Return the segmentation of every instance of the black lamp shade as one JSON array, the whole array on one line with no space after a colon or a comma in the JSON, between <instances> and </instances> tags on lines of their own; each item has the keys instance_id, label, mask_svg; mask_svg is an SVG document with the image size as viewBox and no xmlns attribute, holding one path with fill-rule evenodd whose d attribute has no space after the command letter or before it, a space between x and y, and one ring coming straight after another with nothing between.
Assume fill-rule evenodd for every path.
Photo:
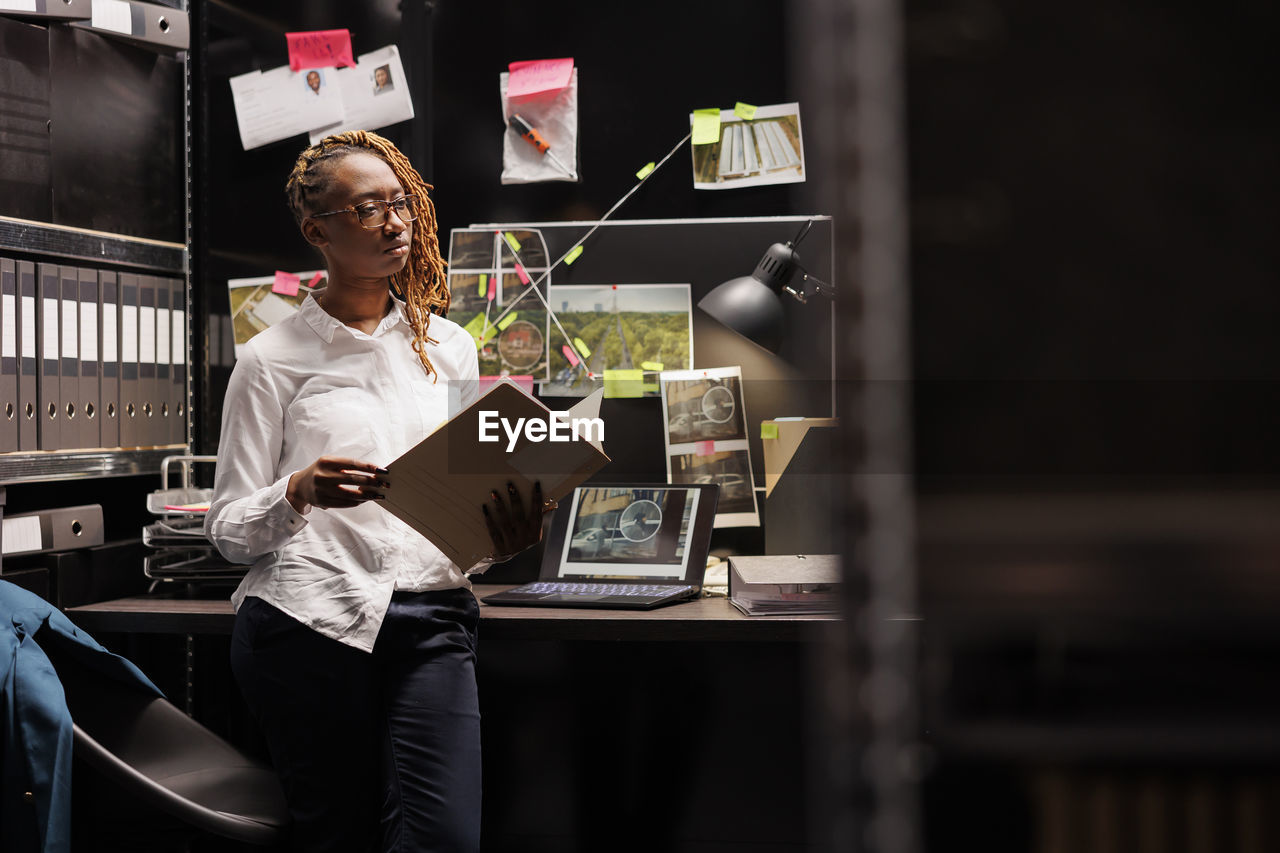
<instances>
[{"instance_id":1,"label":"black lamp shade","mask_svg":"<svg viewBox=\"0 0 1280 853\"><path fill-rule=\"evenodd\" d=\"M795 253L789 245L775 243L768 250L751 275L732 279L718 286L698 302L699 307L720 323L771 352L777 353L784 339L785 316L780 296L781 288L788 284L796 268Z\"/></svg>"}]
</instances>

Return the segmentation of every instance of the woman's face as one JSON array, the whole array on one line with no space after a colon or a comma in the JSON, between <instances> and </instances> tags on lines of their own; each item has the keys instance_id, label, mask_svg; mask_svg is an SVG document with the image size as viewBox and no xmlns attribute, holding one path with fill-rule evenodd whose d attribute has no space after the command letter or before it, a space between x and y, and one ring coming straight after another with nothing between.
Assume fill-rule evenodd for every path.
<instances>
[{"instance_id":1,"label":"woman's face","mask_svg":"<svg viewBox=\"0 0 1280 853\"><path fill-rule=\"evenodd\" d=\"M373 229L363 227L354 213L303 220L303 231L308 241L320 248L328 261L330 272L341 272L359 278L383 278L399 272L407 262L413 223L403 221L390 209L383 225ZM392 201L406 194L387 162L372 154L349 154L326 166L330 171L328 193L316 202L315 212L338 210L370 201Z\"/></svg>"},{"instance_id":2,"label":"woman's face","mask_svg":"<svg viewBox=\"0 0 1280 853\"><path fill-rule=\"evenodd\" d=\"M384 87L388 82L389 74L386 69L380 67L375 70L375 82L378 87Z\"/></svg>"}]
</instances>

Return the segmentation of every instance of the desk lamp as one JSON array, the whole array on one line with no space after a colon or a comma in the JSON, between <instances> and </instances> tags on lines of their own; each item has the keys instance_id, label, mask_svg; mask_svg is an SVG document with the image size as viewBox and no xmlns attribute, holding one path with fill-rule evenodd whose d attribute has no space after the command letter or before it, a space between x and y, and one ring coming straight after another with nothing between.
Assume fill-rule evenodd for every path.
<instances>
[{"instance_id":1,"label":"desk lamp","mask_svg":"<svg viewBox=\"0 0 1280 853\"><path fill-rule=\"evenodd\" d=\"M814 220L807 220L795 238L786 243L774 243L769 247L751 275L734 278L719 285L699 301L698 306L719 322L776 355L784 338L784 314L780 291L784 291L802 304L815 293L834 299L835 291L831 285L808 274L800 264L795 247L808 234ZM797 270L801 273L800 289L792 287L791 282ZM811 280L815 286L811 292L804 284Z\"/></svg>"}]
</instances>

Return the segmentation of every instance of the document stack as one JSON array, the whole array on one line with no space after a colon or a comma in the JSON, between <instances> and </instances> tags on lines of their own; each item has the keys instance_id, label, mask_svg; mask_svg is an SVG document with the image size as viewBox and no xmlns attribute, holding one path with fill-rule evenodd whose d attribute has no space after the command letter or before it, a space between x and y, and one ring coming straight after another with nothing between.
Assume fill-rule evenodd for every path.
<instances>
[{"instance_id":1,"label":"document stack","mask_svg":"<svg viewBox=\"0 0 1280 853\"><path fill-rule=\"evenodd\" d=\"M729 595L731 603L746 615L800 615L837 613L840 608L839 598L841 575L839 557L834 555L784 555L780 556L734 556L729 558Z\"/></svg>"},{"instance_id":2,"label":"document stack","mask_svg":"<svg viewBox=\"0 0 1280 853\"><path fill-rule=\"evenodd\" d=\"M159 582L214 583L237 583L249 567L230 563L224 560L204 534L203 524L212 494L212 489L193 487L189 482L191 462L215 462L216 456L172 456L164 458L162 466L162 489L147 496L148 511L158 519L143 529L143 543L151 550L145 558L144 570L147 577L153 580L153 589ZM181 465L182 485L171 488L169 484L170 469Z\"/></svg>"}]
</instances>

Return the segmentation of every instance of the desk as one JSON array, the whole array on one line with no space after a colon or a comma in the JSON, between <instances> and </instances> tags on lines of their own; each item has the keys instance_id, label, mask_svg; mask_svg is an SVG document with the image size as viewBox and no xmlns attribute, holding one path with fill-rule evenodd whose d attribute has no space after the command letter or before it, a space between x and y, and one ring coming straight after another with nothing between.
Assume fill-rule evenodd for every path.
<instances>
[{"instance_id":1,"label":"desk","mask_svg":"<svg viewBox=\"0 0 1280 853\"><path fill-rule=\"evenodd\" d=\"M705 598L647 611L534 607L491 606L481 603L482 636L487 639L544 639L602 641L676 641L718 642L729 641L772 642L815 641L823 637L825 628L840 620L831 616L744 616L724 598ZM235 614L228 599L197 599L164 593L124 598L69 608L66 615L88 633L230 634ZM476 584L473 589L478 599L508 589L512 585Z\"/></svg>"},{"instance_id":2,"label":"desk","mask_svg":"<svg viewBox=\"0 0 1280 853\"><path fill-rule=\"evenodd\" d=\"M708 598L646 611L481 606L479 678L483 724L485 797L483 835L485 853L595 850L752 851L782 853L808 849L816 744L805 737L812 724L811 652L840 621L832 616L745 617L723 598ZM201 678L222 684L204 687L201 696L236 696L226 665L211 666L209 660L224 660L234 616L229 602L153 594L69 608L68 617L91 634L203 634L210 651ZM480 598L511 586L478 583L473 589Z\"/></svg>"}]
</instances>

